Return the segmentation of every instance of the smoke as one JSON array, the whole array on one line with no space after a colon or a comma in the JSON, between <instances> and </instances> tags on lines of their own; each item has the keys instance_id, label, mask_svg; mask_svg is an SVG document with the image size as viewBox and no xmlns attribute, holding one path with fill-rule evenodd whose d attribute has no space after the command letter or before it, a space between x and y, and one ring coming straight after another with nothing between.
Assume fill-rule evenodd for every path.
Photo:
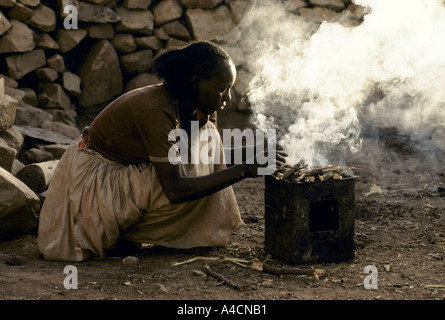
<instances>
[{"instance_id":1,"label":"smoke","mask_svg":"<svg viewBox=\"0 0 445 320\"><path fill-rule=\"evenodd\" d=\"M363 136L376 134L378 128L394 127L399 134L408 135L411 140L420 142L430 139L436 128L445 122L445 10L441 2L433 0L356 0L352 2L370 10L359 25L351 26L346 23L350 20L346 13L336 22L327 22L317 25L305 22L300 16L290 13L277 1L256 1L241 23L237 46L242 55L235 57L250 74L248 97L253 113L253 122L260 129L276 128L278 141L290 155L288 163L294 163L302 159L312 166L332 164L343 164L346 153L361 150Z\"/></svg>"}]
</instances>

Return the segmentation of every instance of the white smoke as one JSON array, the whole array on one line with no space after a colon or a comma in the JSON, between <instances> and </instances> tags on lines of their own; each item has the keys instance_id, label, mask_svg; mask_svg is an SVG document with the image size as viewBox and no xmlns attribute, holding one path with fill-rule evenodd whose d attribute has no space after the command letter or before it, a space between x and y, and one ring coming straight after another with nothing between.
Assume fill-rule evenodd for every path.
<instances>
[{"instance_id":1,"label":"white smoke","mask_svg":"<svg viewBox=\"0 0 445 320\"><path fill-rule=\"evenodd\" d=\"M339 22L324 22L320 26L307 23L299 16L286 11L279 1L256 1L240 25L241 31L237 45L243 52L243 58L239 57L252 75L248 95L254 115L254 124L262 129L276 128L280 143L290 155L289 164L303 159L313 166L341 163L345 152L360 150L362 133L374 128L391 126L419 141L432 134L433 130L445 120L445 26L445 10L441 2L434 0L354 0L355 4L370 8L370 13L365 15L362 23L351 27Z\"/></svg>"}]
</instances>

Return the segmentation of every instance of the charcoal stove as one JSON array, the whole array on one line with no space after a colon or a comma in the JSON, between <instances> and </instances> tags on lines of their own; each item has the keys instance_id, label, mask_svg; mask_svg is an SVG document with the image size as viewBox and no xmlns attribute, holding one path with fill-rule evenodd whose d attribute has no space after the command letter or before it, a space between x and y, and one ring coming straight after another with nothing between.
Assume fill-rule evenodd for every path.
<instances>
[{"instance_id":1,"label":"charcoal stove","mask_svg":"<svg viewBox=\"0 0 445 320\"><path fill-rule=\"evenodd\" d=\"M354 259L354 222L355 218L354 211L354 177L346 177L340 180L320 182L297 183L285 180L279 180L273 175L266 175L265 180L265 250L284 259L291 264L325 263L346 261Z\"/></svg>"}]
</instances>

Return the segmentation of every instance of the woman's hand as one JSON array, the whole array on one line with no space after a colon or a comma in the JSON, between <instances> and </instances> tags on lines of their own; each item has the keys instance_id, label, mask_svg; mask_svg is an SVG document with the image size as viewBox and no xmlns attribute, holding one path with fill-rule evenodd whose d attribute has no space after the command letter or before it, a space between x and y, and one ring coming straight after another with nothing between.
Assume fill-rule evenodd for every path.
<instances>
[{"instance_id":1,"label":"woman's hand","mask_svg":"<svg viewBox=\"0 0 445 320\"><path fill-rule=\"evenodd\" d=\"M289 156L280 145L277 145L276 148L276 158L277 166L280 166L285 164L286 162L286 158Z\"/></svg>"},{"instance_id":2,"label":"woman's hand","mask_svg":"<svg viewBox=\"0 0 445 320\"><path fill-rule=\"evenodd\" d=\"M276 149L273 153L263 152L265 151L259 152L254 156L248 159L244 164L244 169L245 177L257 177L261 175L274 174L276 166L282 166L286 161L286 157L289 155L285 152L284 152L282 147L277 145Z\"/></svg>"}]
</instances>

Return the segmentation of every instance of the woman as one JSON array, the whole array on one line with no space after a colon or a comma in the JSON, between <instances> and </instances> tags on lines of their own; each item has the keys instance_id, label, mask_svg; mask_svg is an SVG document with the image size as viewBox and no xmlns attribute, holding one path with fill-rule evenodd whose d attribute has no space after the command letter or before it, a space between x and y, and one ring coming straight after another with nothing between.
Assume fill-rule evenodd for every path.
<instances>
[{"instance_id":1,"label":"woman","mask_svg":"<svg viewBox=\"0 0 445 320\"><path fill-rule=\"evenodd\" d=\"M81 261L92 257L103 258L115 245L119 238L138 243L151 243L174 248L192 248L224 245L234 229L243 225L231 185L245 178L257 176L258 164L241 163L227 167L224 163L224 152L214 152L212 161L185 161L184 150L178 148L176 132L185 132L184 141L193 135L193 128L197 127L200 134L205 130L216 130L216 111L224 106L231 99L230 92L236 78L236 70L231 58L221 47L209 42L202 41L193 43L184 48L167 51L155 60L155 70L160 78L165 79L162 84L143 87L124 94L109 104L65 153L59 162L40 213L38 236L39 249L47 260ZM200 149L208 142L198 141ZM190 158L192 148L188 147L187 152Z\"/></svg>"}]
</instances>

